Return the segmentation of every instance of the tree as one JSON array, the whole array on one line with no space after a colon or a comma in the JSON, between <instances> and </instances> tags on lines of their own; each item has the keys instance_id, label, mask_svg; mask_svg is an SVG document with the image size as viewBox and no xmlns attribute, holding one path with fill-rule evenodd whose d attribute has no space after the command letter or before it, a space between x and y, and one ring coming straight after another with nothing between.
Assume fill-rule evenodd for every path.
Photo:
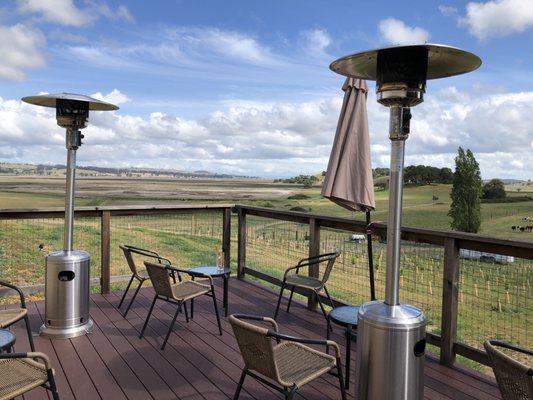
<instances>
[{"instance_id":1,"label":"tree","mask_svg":"<svg viewBox=\"0 0 533 400\"><path fill-rule=\"evenodd\" d=\"M506 197L505 187L503 182L499 179L493 179L483 185L482 192L482 199L502 199Z\"/></svg>"},{"instance_id":2,"label":"tree","mask_svg":"<svg viewBox=\"0 0 533 400\"><path fill-rule=\"evenodd\" d=\"M480 174L479 166L472 152L468 148L465 152L460 146L458 150L458 155L455 159L455 170L451 195L452 202L448 214L452 219L451 225L452 229L466 232L477 233L480 227L481 221L480 199L482 192L482 182Z\"/></svg>"}]
</instances>

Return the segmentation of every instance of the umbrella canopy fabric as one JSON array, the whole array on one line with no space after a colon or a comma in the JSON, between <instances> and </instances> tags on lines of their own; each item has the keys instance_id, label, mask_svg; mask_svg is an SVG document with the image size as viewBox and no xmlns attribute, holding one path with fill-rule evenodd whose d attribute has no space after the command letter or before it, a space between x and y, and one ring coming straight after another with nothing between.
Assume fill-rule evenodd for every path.
<instances>
[{"instance_id":1,"label":"umbrella canopy fabric","mask_svg":"<svg viewBox=\"0 0 533 400\"><path fill-rule=\"evenodd\" d=\"M374 193L371 162L370 144L366 103L368 88L365 80L348 77L342 88L345 92L344 99L338 123L335 137L322 190L322 195L339 205L352 211L369 211L375 209Z\"/></svg>"}]
</instances>

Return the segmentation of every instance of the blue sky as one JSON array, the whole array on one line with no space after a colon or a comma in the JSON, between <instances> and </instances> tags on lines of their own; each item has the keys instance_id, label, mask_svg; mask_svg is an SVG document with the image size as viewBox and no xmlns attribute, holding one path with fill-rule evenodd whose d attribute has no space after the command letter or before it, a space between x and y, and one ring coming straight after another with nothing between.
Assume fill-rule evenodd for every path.
<instances>
[{"instance_id":1,"label":"blue sky","mask_svg":"<svg viewBox=\"0 0 533 400\"><path fill-rule=\"evenodd\" d=\"M0 161L63 163L63 133L55 126L53 113L19 103L20 97L36 93L67 91L88 94L119 103L121 109L114 113L93 115L86 131L86 144L79 152L80 163L116 166L148 166L188 170L205 169L221 172L272 177L325 170L342 98L343 78L328 70L329 63L341 55L386 45L428 42L448 44L470 50L481 57L484 65L476 72L459 77L429 82L425 103L414 109L413 131L407 146L407 162L453 167L453 157L459 145L471 148L478 157L484 177L531 178L533 130L527 122L533 110L533 4L532 0L428 1L189 1L20 0L3 2L0 11L0 94ZM387 110L377 104L372 93L368 102L374 166L388 166Z\"/></svg>"}]
</instances>

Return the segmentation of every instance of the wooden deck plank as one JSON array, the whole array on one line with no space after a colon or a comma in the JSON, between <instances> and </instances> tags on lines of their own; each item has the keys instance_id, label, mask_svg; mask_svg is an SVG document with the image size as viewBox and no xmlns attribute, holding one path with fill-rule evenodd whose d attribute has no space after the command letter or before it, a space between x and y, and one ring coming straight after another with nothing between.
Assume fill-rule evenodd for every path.
<instances>
[{"instance_id":1,"label":"wooden deck plank","mask_svg":"<svg viewBox=\"0 0 533 400\"><path fill-rule=\"evenodd\" d=\"M78 338L52 341L38 336L34 337L37 350L48 354L54 366L61 399L139 399L143 400L160 399L215 400L232 398L243 364L242 359L230 325L226 318L222 318L223 335L219 337L211 299L207 297L196 301L194 318L188 325L180 315L165 350L161 352L160 347L175 309L172 305L162 302L156 307L144 338L139 340L138 335L146 316L153 294L152 288L144 288L126 318L115 308L121 293L105 295L95 294L91 295L91 314L96 325L93 334ZM424 398L430 400L495 400L501 398L494 381L466 368L450 368L440 365L430 356L426 361ZM230 312L249 313L272 316L277 298L276 292L251 282L230 279ZM325 336L325 321L320 313L307 310L302 302L294 302L290 314L281 311L278 320L281 331L291 335L320 338ZM337 378L327 376L302 387L300 398L307 400L340 399ZM280 398L272 389L252 379L247 379L240 399L261 400ZM44 302L29 303L29 315L33 331L37 332L42 320ZM17 351L29 351L29 345L23 323L12 328L17 335ZM355 345L352 345L352 369L349 399L354 399ZM345 347L344 336L340 328L334 331L332 339L338 342L344 355ZM44 390L38 389L25 396L26 400L43 399L47 396ZM222 290L217 281L217 296L221 300Z\"/></svg>"}]
</instances>

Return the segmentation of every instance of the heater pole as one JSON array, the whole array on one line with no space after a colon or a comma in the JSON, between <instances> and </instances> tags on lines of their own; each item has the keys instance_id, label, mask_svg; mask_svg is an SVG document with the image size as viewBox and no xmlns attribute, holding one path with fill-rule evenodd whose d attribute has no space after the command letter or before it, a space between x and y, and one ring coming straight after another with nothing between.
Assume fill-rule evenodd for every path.
<instances>
[{"instance_id":1,"label":"heater pole","mask_svg":"<svg viewBox=\"0 0 533 400\"><path fill-rule=\"evenodd\" d=\"M73 232L74 210L75 177L76 165L76 150L81 144L81 131L75 128L67 128L66 137L67 158L66 175L66 187L65 210L64 242L64 252L70 252L73 248Z\"/></svg>"},{"instance_id":2,"label":"heater pole","mask_svg":"<svg viewBox=\"0 0 533 400\"><path fill-rule=\"evenodd\" d=\"M403 107L399 105L392 105L390 108L390 116L389 137L391 141L391 157L389 191L389 202L387 232L386 284L385 291L385 303L392 306L399 304L399 286L400 264L401 236L401 224L403 189L403 174L405 141L408 136L408 129L404 129L408 125L408 121L404 121L404 116L410 116L408 107Z\"/></svg>"}]
</instances>

